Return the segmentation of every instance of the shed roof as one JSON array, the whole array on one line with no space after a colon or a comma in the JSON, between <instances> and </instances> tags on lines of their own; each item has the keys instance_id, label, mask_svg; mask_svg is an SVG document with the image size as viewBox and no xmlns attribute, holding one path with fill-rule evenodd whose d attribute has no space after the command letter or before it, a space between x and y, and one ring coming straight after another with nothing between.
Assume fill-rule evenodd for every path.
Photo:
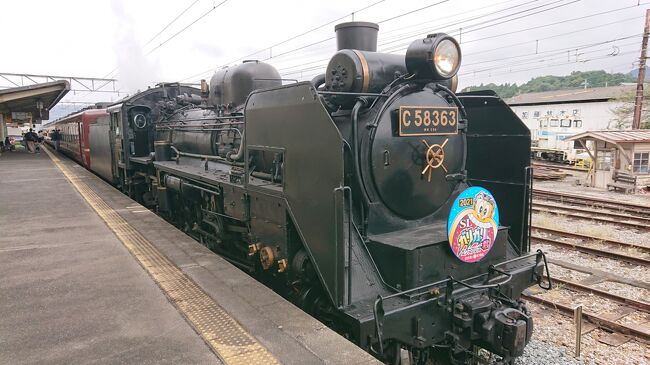
<instances>
[{"instance_id":1,"label":"shed roof","mask_svg":"<svg viewBox=\"0 0 650 365\"><path fill-rule=\"evenodd\" d=\"M606 101L623 96L627 94L634 93L636 89L636 85L621 85L619 86L603 87L580 89L559 90L543 92L521 94L507 99L506 103L511 106L522 105L557 104L575 102L587 102Z\"/></svg>"},{"instance_id":2,"label":"shed roof","mask_svg":"<svg viewBox=\"0 0 650 365\"><path fill-rule=\"evenodd\" d=\"M646 129L636 129L634 130L612 130L590 131L577 134L566 139L568 141L582 139L593 139L600 140L612 143L650 143L650 130Z\"/></svg>"},{"instance_id":3,"label":"shed roof","mask_svg":"<svg viewBox=\"0 0 650 365\"><path fill-rule=\"evenodd\" d=\"M47 112L59 102L67 93L70 89L69 81L64 80L5 89L0 91L0 113L15 112L21 112L32 113L33 117L37 119L46 119ZM38 104L39 100L42 104L42 109L40 109Z\"/></svg>"}]
</instances>

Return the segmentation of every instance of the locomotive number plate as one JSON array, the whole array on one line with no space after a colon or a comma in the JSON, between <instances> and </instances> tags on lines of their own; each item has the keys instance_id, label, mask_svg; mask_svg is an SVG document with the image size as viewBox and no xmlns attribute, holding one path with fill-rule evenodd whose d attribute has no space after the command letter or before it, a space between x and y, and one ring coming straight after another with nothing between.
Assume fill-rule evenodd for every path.
<instances>
[{"instance_id":1,"label":"locomotive number plate","mask_svg":"<svg viewBox=\"0 0 650 365\"><path fill-rule=\"evenodd\" d=\"M399 136L445 135L456 134L458 131L458 108L454 107L437 107L415 106L400 106L399 113Z\"/></svg>"}]
</instances>

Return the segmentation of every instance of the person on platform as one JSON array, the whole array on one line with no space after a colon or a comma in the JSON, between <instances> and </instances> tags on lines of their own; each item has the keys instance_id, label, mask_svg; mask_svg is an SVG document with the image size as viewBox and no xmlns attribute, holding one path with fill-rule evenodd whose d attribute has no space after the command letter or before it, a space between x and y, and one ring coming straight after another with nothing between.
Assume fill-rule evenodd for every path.
<instances>
[{"instance_id":1,"label":"person on platform","mask_svg":"<svg viewBox=\"0 0 650 365\"><path fill-rule=\"evenodd\" d=\"M44 140L44 138L42 134L42 131L40 131L36 134L35 132L36 139L35 144L35 151L36 153L40 153L41 151L41 145Z\"/></svg>"},{"instance_id":2,"label":"person on platform","mask_svg":"<svg viewBox=\"0 0 650 365\"><path fill-rule=\"evenodd\" d=\"M35 145L38 141L38 135L30 128L28 132L25 134L24 139L25 140L27 149L29 153L35 153Z\"/></svg>"},{"instance_id":3,"label":"person on platform","mask_svg":"<svg viewBox=\"0 0 650 365\"><path fill-rule=\"evenodd\" d=\"M11 138L8 136L6 136L5 139L5 150L11 151L15 150L15 147L12 142L12 138Z\"/></svg>"},{"instance_id":4,"label":"person on platform","mask_svg":"<svg viewBox=\"0 0 650 365\"><path fill-rule=\"evenodd\" d=\"M60 131L57 129L55 129L52 133L51 138L54 144L54 147L56 151L58 151L60 146L60 142L61 136Z\"/></svg>"}]
</instances>

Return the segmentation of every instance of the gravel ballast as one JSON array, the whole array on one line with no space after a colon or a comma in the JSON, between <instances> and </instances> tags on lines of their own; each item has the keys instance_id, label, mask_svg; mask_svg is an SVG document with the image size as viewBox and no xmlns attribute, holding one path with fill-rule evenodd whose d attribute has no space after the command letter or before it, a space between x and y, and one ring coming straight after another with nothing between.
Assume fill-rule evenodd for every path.
<instances>
[{"instance_id":1,"label":"gravel ballast","mask_svg":"<svg viewBox=\"0 0 650 365\"><path fill-rule=\"evenodd\" d=\"M591 363L586 363L579 359L575 359L567 348L546 343L533 339L526 347L523 355L515 360L515 365L522 365L578 365L593 364Z\"/></svg>"}]
</instances>

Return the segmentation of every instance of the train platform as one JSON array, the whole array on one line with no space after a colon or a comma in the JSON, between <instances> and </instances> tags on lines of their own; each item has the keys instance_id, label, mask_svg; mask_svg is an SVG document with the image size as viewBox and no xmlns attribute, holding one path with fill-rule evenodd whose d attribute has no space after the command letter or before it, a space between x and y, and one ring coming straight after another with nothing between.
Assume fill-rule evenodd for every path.
<instances>
[{"instance_id":1,"label":"train platform","mask_svg":"<svg viewBox=\"0 0 650 365\"><path fill-rule=\"evenodd\" d=\"M102 180L65 157L49 151L38 154L16 151L1 153L0 161L0 364L104 364L108 363L247 364L379 364L374 358L181 232L153 213L122 194Z\"/></svg>"}]
</instances>

